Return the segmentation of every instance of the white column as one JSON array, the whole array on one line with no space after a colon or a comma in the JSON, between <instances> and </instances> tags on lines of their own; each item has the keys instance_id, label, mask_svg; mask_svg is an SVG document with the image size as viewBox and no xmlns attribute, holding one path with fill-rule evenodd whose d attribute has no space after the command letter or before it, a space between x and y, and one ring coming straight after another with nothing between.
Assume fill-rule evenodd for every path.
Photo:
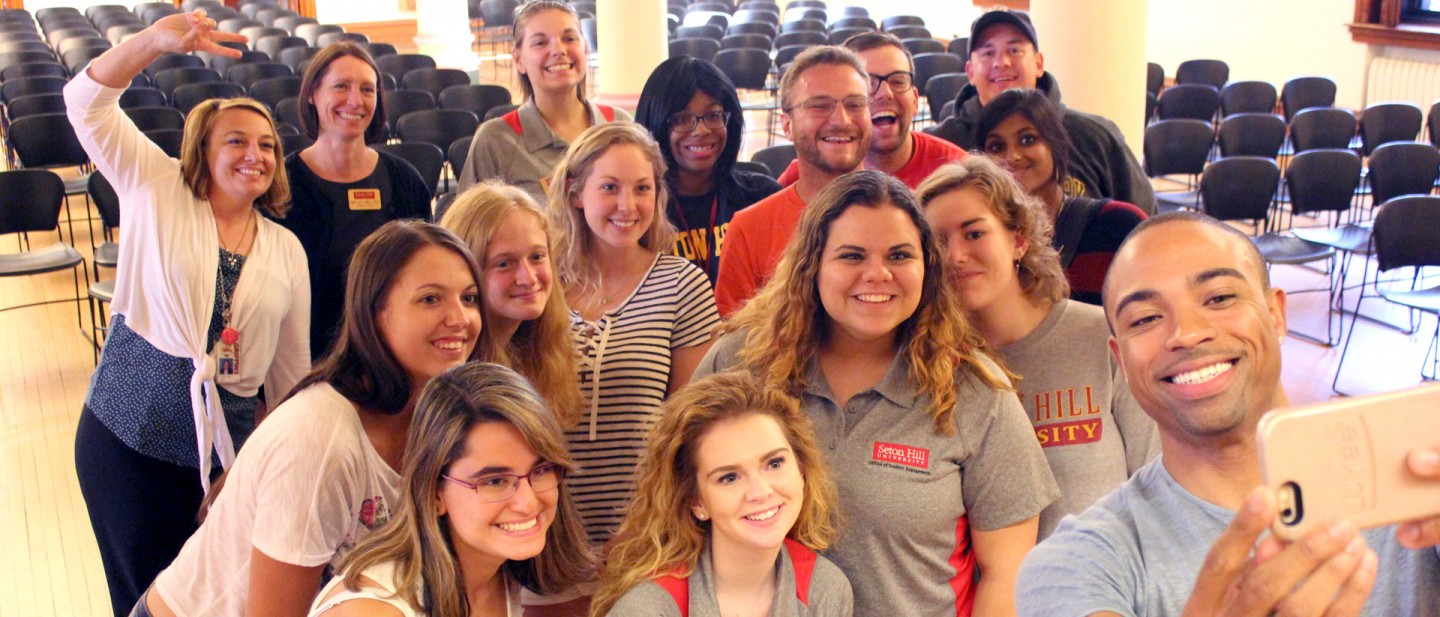
<instances>
[{"instance_id":1,"label":"white column","mask_svg":"<svg viewBox=\"0 0 1440 617\"><path fill-rule=\"evenodd\" d=\"M1031 14L1045 62L1045 70L1053 74L1060 84L1064 102L1068 107L1108 118L1119 126L1127 142L1138 157L1143 139L1147 56L1148 0L1031 0Z\"/></svg>"},{"instance_id":2,"label":"white column","mask_svg":"<svg viewBox=\"0 0 1440 617\"><path fill-rule=\"evenodd\" d=\"M480 63L478 57L471 47L473 36L470 30L470 21L466 2L462 0L418 0L416 6L417 34L414 40L419 52L433 57L440 68L454 68L474 72Z\"/></svg>"},{"instance_id":3,"label":"white column","mask_svg":"<svg viewBox=\"0 0 1440 617\"><path fill-rule=\"evenodd\" d=\"M631 110L635 108L644 85L653 69L668 58L668 28L666 22L666 4L664 0L600 0L596 9L598 47L601 60L598 72L597 102Z\"/></svg>"}]
</instances>

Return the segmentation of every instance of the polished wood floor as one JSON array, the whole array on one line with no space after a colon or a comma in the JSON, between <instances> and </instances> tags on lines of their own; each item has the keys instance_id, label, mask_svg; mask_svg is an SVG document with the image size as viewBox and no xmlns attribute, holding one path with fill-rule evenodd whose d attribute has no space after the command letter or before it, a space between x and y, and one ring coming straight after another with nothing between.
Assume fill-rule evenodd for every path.
<instances>
[{"instance_id":1,"label":"polished wood floor","mask_svg":"<svg viewBox=\"0 0 1440 617\"><path fill-rule=\"evenodd\" d=\"M103 616L109 608L103 572L74 471L73 436L93 365L83 287L78 290L69 271L36 276L0 279L0 503L9 514L0 526L0 617ZM1361 321L1346 366L1341 389L1353 393L1393 390L1418 384L1420 365L1435 321L1425 316L1417 334L1406 334ZM1330 385L1341 349L1322 347L1291 336L1284 341L1284 382L1295 404L1332 397ZM91 234L99 234L98 215L85 209L84 195L72 196L77 237L72 238L64 222L63 233L31 233L31 245L37 249L62 239L90 258ZM1323 333L1328 313L1323 293L1292 294L1289 313L1292 327L1309 333ZM1277 286L1292 290L1325 286L1325 274L1297 267L1277 267L1273 274ZM762 132L746 134L745 156L766 145ZM15 253L20 247L15 236L0 237L0 253ZM1408 315L1393 309L1373 311L1403 324ZM84 314L83 326L76 321L76 297ZM763 127L764 117L756 115L750 125Z\"/></svg>"}]
</instances>

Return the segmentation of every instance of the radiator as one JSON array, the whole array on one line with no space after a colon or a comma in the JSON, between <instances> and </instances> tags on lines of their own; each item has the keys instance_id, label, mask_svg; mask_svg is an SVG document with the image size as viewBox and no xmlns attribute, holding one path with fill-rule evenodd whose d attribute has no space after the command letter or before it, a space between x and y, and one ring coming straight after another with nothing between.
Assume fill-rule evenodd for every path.
<instances>
[{"instance_id":1,"label":"radiator","mask_svg":"<svg viewBox=\"0 0 1440 617\"><path fill-rule=\"evenodd\" d=\"M1371 61L1367 75L1365 104L1396 101L1412 103L1427 111L1440 95L1440 62L1431 62L1389 57L1377 57Z\"/></svg>"}]
</instances>

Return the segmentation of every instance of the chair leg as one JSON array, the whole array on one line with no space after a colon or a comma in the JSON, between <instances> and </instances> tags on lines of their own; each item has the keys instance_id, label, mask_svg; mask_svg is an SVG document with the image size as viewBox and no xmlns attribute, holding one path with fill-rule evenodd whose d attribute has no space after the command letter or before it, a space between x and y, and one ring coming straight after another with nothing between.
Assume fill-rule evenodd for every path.
<instances>
[{"instance_id":1,"label":"chair leg","mask_svg":"<svg viewBox=\"0 0 1440 617\"><path fill-rule=\"evenodd\" d=\"M1440 364L1440 314L1436 314L1437 320L1436 329L1432 334L1427 350L1426 358L1422 360L1421 375L1422 380L1437 380L1437 364ZM1426 367L1427 363L1429 367L1429 375L1426 374Z\"/></svg>"},{"instance_id":2,"label":"chair leg","mask_svg":"<svg viewBox=\"0 0 1440 617\"><path fill-rule=\"evenodd\" d=\"M1358 319L1352 319L1351 326L1346 336L1340 357L1337 364L1334 376L1332 380L1332 389L1335 393L1348 396L1348 394L1338 389L1338 382L1348 350L1349 346L1353 340L1354 330ZM1357 300L1356 313L1358 315L1365 296L1363 288L1360 296Z\"/></svg>"}]
</instances>

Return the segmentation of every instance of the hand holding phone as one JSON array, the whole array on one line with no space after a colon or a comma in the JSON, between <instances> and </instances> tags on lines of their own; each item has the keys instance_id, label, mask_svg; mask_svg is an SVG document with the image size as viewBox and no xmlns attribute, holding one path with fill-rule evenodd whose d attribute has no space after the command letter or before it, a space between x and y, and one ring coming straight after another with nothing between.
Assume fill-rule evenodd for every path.
<instances>
[{"instance_id":1,"label":"hand holding phone","mask_svg":"<svg viewBox=\"0 0 1440 617\"><path fill-rule=\"evenodd\" d=\"M1440 436L1440 384L1402 391L1339 400L1269 412L1258 424L1257 438L1263 482L1276 493L1279 512L1271 531L1280 538L1291 542L1327 519L1340 516L1361 529L1409 521L1425 520L1411 532L1401 529L1401 541L1407 543L1404 533L1412 533L1417 543L1440 543L1440 465L1432 465L1430 478L1406 464L1410 452L1434 447Z\"/></svg>"}]
</instances>

